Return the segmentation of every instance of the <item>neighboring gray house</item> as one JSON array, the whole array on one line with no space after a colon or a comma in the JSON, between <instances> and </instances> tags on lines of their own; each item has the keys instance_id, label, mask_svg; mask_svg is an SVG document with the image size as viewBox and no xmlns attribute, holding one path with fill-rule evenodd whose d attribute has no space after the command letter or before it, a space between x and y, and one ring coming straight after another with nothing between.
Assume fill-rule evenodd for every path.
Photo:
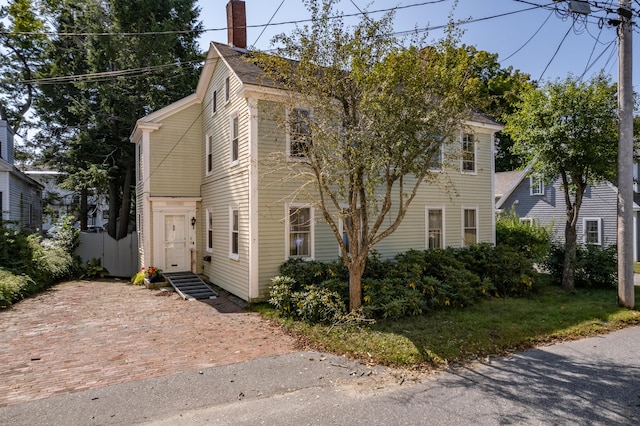
<instances>
[{"instance_id":1,"label":"neighboring gray house","mask_svg":"<svg viewBox=\"0 0 640 426\"><path fill-rule=\"evenodd\" d=\"M523 221L534 220L543 226L552 225L552 239L558 241L564 241L564 237L566 218L566 205L562 184L559 178L543 180L528 166L525 170L495 173L495 196L497 212L514 210ZM617 243L617 187L608 181L595 185L589 185L585 192L576 229L579 243L597 244L603 247ZM638 261L638 216L640 212L640 206L634 202L634 260Z\"/></svg>"},{"instance_id":2,"label":"neighboring gray house","mask_svg":"<svg viewBox=\"0 0 640 426\"><path fill-rule=\"evenodd\" d=\"M6 121L0 119L0 219L29 232L40 232L42 228L42 194L43 186L17 169L14 164L14 136L13 131Z\"/></svg>"},{"instance_id":3,"label":"neighboring gray house","mask_svg":"<svg viewBox=\"0 0 640 426\"><path fill-rule=\"evenodd\" d=\"M69 216L79 217L80 194L76 191L67 190L63 189L58 186L58 180L63 174L62 172L40 169L24 170L24 173L44 186L43 197L43 210L42 229L45 233L62 218ZM94 193L88 196L88 211L87 224L89 228L94 228L101 229L108 222L108 206L106 194L98 194Z\"/></svg>"}]
</instances>

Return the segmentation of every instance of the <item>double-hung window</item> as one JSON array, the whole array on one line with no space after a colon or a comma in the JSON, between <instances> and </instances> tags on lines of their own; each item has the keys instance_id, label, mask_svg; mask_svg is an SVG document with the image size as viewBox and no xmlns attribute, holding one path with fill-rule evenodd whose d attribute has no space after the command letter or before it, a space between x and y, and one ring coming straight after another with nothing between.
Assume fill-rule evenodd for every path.
<instances>
[{"instance_id":1,"label":"double-hung window","mask_svg":"<svg viewBox=\"0 0 640 426\"><path fill-rule=\"evenodd\" d=\"M206 222L207 242L206 251L208 252L212 252L213 250L213 214L212 210L208 209L206 209Z\"/></svg>"},{"instance_id":2,"label":"double-hung window","mask_svg":"<svg viewBox=\"0 0 640 426\"><path fill-rule=\"evenodd\" d=\"M530 195L544 195L544 180L542 176L538 174L535 174L530 176Z\"/></svg>"},{"instance_id":3,"label":"double-hung window","mask_svg":"<svg viewBox=\"0 0 640 426\"><path fill-rule=\"evenodd\" d=\"M231 206L229 212L230 210L229 226L230 230L229 253L229 258L236 260L239 258L239 208L236 206Z\"/></svg>"},{"instance_id":4,"label":"double-hung window","mask_svg":"<svg viewBox=\"0 0 640 426\"><path fill-rule=\"evenodd\" d=\"M206 144L206 174L209 175L212 173L213 169L213 137L210 135L206 135L205 146Z\"/></svg>"},{"instance_id":5,"label":"double-hung window","mask_svg":"<svg viewBox=\"0 0 640 426\"><path fill-rule=\"evenodd\" d=\"M477 208L463 208L463 246L467 246L478 243L477 237L478 235L477 222Z\"/></svg>"},{"instance_id":6,"label":"double-hung window","mask_svg":"<svg viewBox=\"0 0 640 426\"><path fill-rule=\"evenodd\" d=\"M444 207L426 207L427 219L426 218L427 229L427 249L444 248Z\"/></svg>"},{"instance_id":7,"label":"double-hung window","mask_svg":"<svg viewBox=\"0 0 640 426\"><path fill-rule=\"evenodd\" d=\"M462 148L461 169L462 173L470 173L472 174L476 172L476 144L475 139L473 134L464 133L462 137Z\"/></svg>"},{"instance_id":8,"label":"double-hung window","mask_svg":"<svg viewBox=\"0 0 640 426\"><path fill-rule=\"evenodd\" d=\"M313 210L309 207L288 206L287 219L288 239L287 243L288 257L293 258L313 258Z\"/></svg>"},{"instance_id":9,"label":"double-hung window","mask_svg":"<svg viewBox=\"0 0 640 426\"><path fill-rule=\"evenodd\" d=\"M237 164L239 157L239 123L238 116L234 115L231 120L231 127L230 131L231 135L231 164Z\"/></svg>"},{"instance_id":10,"label":"double-hung window","mask_svg":"<svg viewBox=\"0 0 640 426\"><path fill-rule=\"evenodd\" d=\"M584 240L586 244L602 245L601 236L601 218L583 218Z\"/></svg>"},{"instance_id":11,"label":"double-hung window","mask_svg":"<svg viewBox=\"0 0 640 426\"><path fill-rule=\"evenodd\" d=\"M443 151L444 149L441 136L436 136L433 141L429 147L431 157L429 161L429 169L433 171L441 171L443 168Z\"/></svg>"},{"instance_id":12,"label":"double-hung window","mask_svg":"<svg viewBox=\"0 0 640 426\"><path fill-rule=\"evenodd\" d=\"M298 158L302 159L308 156L309 150L312 145L312 134L309 120L311 117L310 111L306 109L294 108L289 111L288 118L288 153L291 158Z\"/></svg>"}]
</instances>

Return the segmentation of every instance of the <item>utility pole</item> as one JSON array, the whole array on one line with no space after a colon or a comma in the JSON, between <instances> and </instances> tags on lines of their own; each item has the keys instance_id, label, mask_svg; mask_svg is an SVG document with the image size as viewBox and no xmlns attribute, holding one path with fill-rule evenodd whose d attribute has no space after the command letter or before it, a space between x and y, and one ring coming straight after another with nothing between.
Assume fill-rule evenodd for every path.
<instances>
[{"instance_id":1,"label":"utility pole","mask_svg":"<svg viewBox=\"0 0 640 426\"><path fill-rule=\"evenodd\" d=\"M618 304L623 307L634 308L635 299L634 290L633 251L633 172L633 107L632 54L632 13L631 0L619 0L618 50L618 104L619 126L618 169L618 192L617 201L618 217L617 222L618 286Z\"/></svg>"}]
</instances>

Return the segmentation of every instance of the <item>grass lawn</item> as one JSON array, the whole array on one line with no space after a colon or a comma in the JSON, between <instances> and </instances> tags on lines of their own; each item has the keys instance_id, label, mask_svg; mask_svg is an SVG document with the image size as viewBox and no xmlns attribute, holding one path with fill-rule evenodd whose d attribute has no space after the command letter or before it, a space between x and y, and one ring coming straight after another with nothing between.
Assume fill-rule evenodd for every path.
<instances>
[{"instance_id":1,"label":"grass lawn","mask_svg":"<svg viewBox=\"0 0 640 426\"><path fill-rule=\"evenodd\" d=\"M617 307L617 290L580 290L572 295L557 288L547 286L528 298L510 298L486 300L465 309L455 309L435 311L426 315L399 320L379 320L373 324L360 326L348 325L337 325L331 326L313 325L287 320L280 320L291 332L299 336L311 348L345 355L367 362L405 368L434 368L456 362L462 362L492 355L504 355L514 351L552 342L576 339L619 329L627 325L640 324L640 311L624 309ZM273 316L272 310L263 305L260 310L269 316ZM640 292L636 289L636 308L640 307Z\"/></svg>"}]
</instances>

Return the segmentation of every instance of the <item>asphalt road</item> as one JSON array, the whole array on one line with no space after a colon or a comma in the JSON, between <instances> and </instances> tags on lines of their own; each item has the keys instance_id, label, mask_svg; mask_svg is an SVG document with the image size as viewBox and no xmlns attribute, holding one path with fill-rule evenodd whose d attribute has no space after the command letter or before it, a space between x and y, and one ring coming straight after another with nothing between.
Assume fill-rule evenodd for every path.
<instances>
[{"instance_id":1,"label":"asphalt road","mask_svg":"<svg viewBox=\"0 0 640 426\"><path fill-rule=\"evenodd\" d=\"M461 425L548 424L631 425L640 424L640 327L632 327L615 333L528 351L505 358L490 359L472 366L421 376L378 367L368 367L340 357L312 352L304 352L264 358L248 362L116 385L79 393L0 408L0 425L97 425L120 424L187 425L205 424L224 425Z\"/></svg>"}]
</instances>

